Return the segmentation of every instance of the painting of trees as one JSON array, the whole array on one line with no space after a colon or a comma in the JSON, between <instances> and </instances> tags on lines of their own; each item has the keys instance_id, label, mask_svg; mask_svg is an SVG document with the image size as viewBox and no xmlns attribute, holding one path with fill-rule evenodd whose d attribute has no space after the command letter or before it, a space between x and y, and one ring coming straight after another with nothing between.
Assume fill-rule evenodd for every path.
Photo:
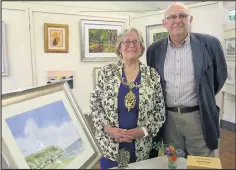
<instances>
[{"instance_id":1,"label":"painting of trees","mask_svg":"<svg viewBox=\"0 0 236 170\"><path fill-rule=\"evenodd\" d=\"M92 53L111 53L115 52L115 45L117 38L117 30L107 29L89 29L89 52Z\"/></svg>"},{"instance_id":2,"label":"painting of trees","mask_svg":"<svg viewBox=\"0 0 236 170\"><path fill-rule=\"evenodd\" d=\"M168 36L168 32L163 32L159 33L154 33L153 36L153 41L157 41L163 38Z\"/></svg>"}]
</instances>

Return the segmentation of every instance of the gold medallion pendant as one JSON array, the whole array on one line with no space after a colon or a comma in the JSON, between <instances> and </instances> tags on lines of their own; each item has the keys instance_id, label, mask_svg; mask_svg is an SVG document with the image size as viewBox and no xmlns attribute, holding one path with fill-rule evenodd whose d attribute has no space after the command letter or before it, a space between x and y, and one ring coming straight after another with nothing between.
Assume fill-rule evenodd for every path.
<instances>
[{"instance_id":1,"label":"gold medallion pendant","mask_svg":"<svg viewBox=\"0 0 236 170\"><path fill-rule=\"evenodd\" d=\"M134 108L135 107L136 99L135 95L130 88L129 92L125 95L125 106L128 110L129 113L130 109Z\"/></svg>"}]
</instances>

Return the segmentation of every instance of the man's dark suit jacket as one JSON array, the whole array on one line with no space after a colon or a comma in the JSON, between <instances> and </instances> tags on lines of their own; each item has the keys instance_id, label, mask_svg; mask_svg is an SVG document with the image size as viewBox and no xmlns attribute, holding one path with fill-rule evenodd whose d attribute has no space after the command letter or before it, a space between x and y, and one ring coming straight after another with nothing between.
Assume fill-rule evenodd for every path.
<instances>
[{"instance_id":1,"label":"man's dark suit jacket","mask_svg":"<svg viewBox=\"0 0 236 170\"><path fill-rule=\"evenodd\" d=\"M216 104L215 95L220 91L224 84L227 77L227 68L225 58L220 41L217 38L210 35L197 33L190 33L190 41L192 52L192 59L194 67L194 71L196 86L196 91L198 95L198 100L200 109L201 119L201 124L204 136L205 141L209 149L213 150L218 148L218 139L220 135L219 126L219 108ZM160 73L161 79L162 88L165 89L164 76L164 63L166 55L168 41L167 37L151 44L147 50L147 65L154 68ZM162 136L163 129L157 134ZM165 90L162 91L165 93Z\"/></svg>"}]
</instances>

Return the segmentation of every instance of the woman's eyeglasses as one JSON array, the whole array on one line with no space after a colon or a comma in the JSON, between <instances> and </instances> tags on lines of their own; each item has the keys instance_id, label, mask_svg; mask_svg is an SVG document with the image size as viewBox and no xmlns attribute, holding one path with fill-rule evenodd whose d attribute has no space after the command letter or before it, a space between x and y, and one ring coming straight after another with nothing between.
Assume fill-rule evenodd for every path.
<instances>
[{"instance_id":1,"label":"woman's eyeglasses","mask_svg":"<svg viewBox=\"0 0 236 170\"><path fill-rule=\"evenodd\" d=\"M138 40L134 40L130 41L132 40L128 40L126 41L122 41L121 43L126 46L130 46L131 45L131 41L132 42L134 46L140 45L140 41Z\"/></svg>"}]
</instances>

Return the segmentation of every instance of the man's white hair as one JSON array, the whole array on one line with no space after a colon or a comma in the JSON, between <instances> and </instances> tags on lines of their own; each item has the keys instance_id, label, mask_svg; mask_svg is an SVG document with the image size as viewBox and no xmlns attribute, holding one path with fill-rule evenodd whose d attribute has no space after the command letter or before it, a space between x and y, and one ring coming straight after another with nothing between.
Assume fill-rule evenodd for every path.
<instances>
[{"instance_id":1,"label":"man's white hair","mask_svg":"<svg viewBox=\"0 0 236 170\"><path fill-rule=\"evenodd\" d=\"M164 18L166 18L166 14L169 9L174 5L176 5L183 6L188 12L189 14L189 10L188 7L184 4L180 2L175 2L170 5L168 7L165 11L164 14Z\"/></svg>"}]
</instances>

